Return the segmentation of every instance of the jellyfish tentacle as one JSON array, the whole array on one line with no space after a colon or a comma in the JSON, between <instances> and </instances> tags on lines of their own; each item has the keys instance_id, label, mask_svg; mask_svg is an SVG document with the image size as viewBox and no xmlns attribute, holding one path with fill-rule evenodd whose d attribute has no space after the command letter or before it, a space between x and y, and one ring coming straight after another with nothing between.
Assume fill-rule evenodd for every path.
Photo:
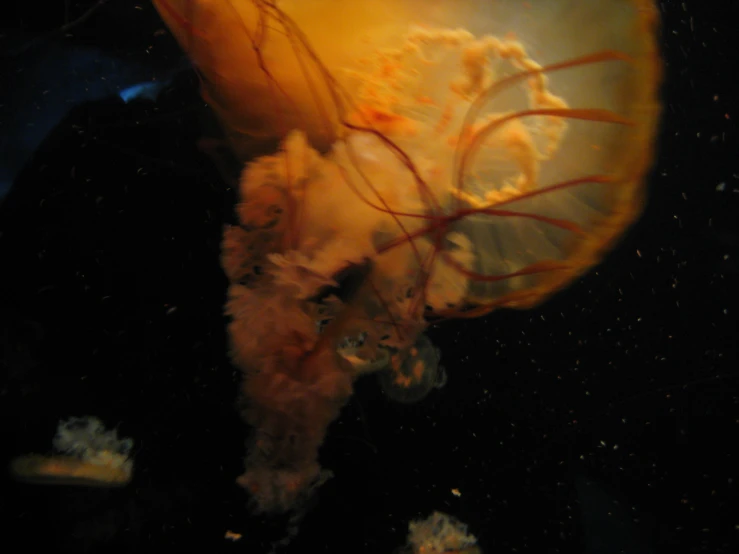
<instances>
[{"instance_id":1,"label":"jellyfish tentacle","mask_svg":"<svg viewBox=\"0 0 739 554\"><path fill-rule=\"evenodd\" d=\"M633 61L632 57L623 52L615 50L604 50L598 52L536 68L530 68L501 79L497 81L475 98L465 116L460 128L459 145L455 152L454 162L455 172L459 176L458 166L460 157L463 151L461 147L463 135L477 119L485 104L505 90L535 75L544 75L564 70L595 63L621 61L626 62ZM457 182L454 187L459 188L462 182Z\"/></svg>"}]
</instances>

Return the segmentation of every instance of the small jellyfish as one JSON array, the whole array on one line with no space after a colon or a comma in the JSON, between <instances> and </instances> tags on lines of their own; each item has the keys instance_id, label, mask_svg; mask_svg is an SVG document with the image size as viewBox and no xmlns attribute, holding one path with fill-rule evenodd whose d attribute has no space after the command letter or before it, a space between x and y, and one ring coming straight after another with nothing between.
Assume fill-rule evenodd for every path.
<instances>
[{"instance_id":1,"label":"small jellyfish","mask_svg":"<svg viewBox=\"0 0 739 554\"><path fill-rule=\"evenodd\" d=\"M254 430L239 483L251 493L257 513L291 510L330 474L318 465L318 450L329 427L351 395L355 379L378 370L389 395L405 401L415 401L443 380L437 352L423 335L428 325L448 319L478 317L500 308L525 309L537 306L597 264L642 211L660 111L661 63L656 44L659 12L653 0L557 0L538 2L471 0L152 0L199 75L202 94L218 118L235 157L243 163L235 223L224 230L221 262L229 281L227 306L231 359L243 372L244 419ZM280 141L275 154L255 156L255 144Z\"/></svg>"},{"instance_id":2,"label":"small jellyfish","mask_svg":"<svg viewBox=\"0 0 739 554\"><path fill-rule=\"evenodd\" d=\"M392 399L401 403L413 403L425 398L433 388L442 388L446 382L446 372L440 364L440 350L433 345L426 335L422 334L408 352L398 353L391 356L386 368L379 371L378 376L384 392Z\"/></svg>"},{"instance_id":3,"label":"small jellyfish","mask_svg":"<svg viewBox=\"0 0 739 554\"><path fill-rule=\"evenodd\" d=\"M54 453L50 456L31 454L15 458L10 465L10 473L17 480L30 483L98 487L113 487L124 486L131 480L133 469L133 461L130 457L133 441L129 438L118 438L116 429L106 430L102 422L96 417L75 417L60 421L53 442Z\"/></svg>"},{"instance_id":4,"label":"small jellyfish","mask_svg":"<svg viewBox=\"0 0 739 554\"><path fill-rule=\"evenodd\" d=\"M405 351L393 352L385 348L371 348L366 343L366 333L357 337L347 338L337 348L338 355L351 365L356 375L377 372L383 391L392 399L401 403L413 403L425 398L432 388L442 388L446 383L446 372L440 364L440 352L424 334L420 335L415 344Z\"/></svg>"},{"instance_id":5,"label":"small jellyfish","mask_svg":"<svg viewBox=\"0 0 739 554\"><path fill-rule=\"evenodd\" d=\"M468 533L467 526L451 516L440 512L434 512L427 519L412 521L409 525L408 546L413 554L480 554L481 551L477 545L476 537Z\"/></svg>"}]
</instances>

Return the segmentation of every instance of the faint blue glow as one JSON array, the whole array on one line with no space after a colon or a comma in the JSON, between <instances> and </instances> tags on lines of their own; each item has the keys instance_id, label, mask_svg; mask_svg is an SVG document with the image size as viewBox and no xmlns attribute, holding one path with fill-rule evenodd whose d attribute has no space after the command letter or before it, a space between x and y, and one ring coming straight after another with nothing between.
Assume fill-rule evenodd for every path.
<instances>
[{"instance_id":1,"label":"faint blue glow","mask_svg":"<svg viewBox=\"0 0 739 554\"><path fill-rule=\"evenodd\" d=\"M166 83L158 81L151 82L146 82L133 85L124 89L119 92L119 96L126 104L137 99L143 99L155 101L158 95Z\"/></svg>"}]
</instances>

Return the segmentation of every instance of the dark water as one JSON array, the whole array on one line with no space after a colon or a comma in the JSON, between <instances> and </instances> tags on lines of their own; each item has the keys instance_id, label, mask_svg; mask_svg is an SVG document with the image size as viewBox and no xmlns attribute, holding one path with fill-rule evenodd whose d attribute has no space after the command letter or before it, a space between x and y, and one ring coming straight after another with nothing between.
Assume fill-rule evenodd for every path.
<instances>
[{"instance_id":1,"label":"dark water","mask_svg":"<svg viewBox=\"0 0 739 554\"><path fill-rule=\"evenodd\" d=\"M735 2L662 2L664 31L661 44L667 63L664 118L646 213L606 262L542 307L528 312L500 312L479 320L446 323L429 331L448 374L448 384L419 404L398 404L385 397L373 378L358 382L357 393L330 431L320 458L336 474L311 502L299 534L287 551L385 553L404 545L408 521L441 510L467 523L485 552L641 553L682 552L731 553L739 549L736 442L739 422L737 369L739 252L739 159L736 8ZM10 189L0 207L0 404L3 462L23 453L48 451L59 418L94 413L137 442L134 482L120 490L48 488L3 481L0 498L2 542L54 547L57 552L267 552L284 522L249 516L246 494L233 483L240 471L246 433L236 411L238 372L228 363L222 307L227 286L218 262L221 229L230 220L234 194L197 143L212 122L178 50L149 4L111 0L66 33L54 30L85 13L95 2L72 2L49 11L42 2L14 2L3 22L0 122L3 188ZM122 91L153 78L172 85L150 92L159 99L124 102ZM223 539L227 529L244 535L237 544Z\"/></svg>"}]
</instances>

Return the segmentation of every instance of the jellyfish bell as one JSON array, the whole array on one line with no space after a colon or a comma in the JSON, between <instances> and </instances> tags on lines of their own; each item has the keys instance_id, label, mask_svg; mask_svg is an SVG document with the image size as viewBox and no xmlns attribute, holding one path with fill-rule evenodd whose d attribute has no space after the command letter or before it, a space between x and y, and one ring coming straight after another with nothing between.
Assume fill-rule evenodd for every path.
<instances>
[{"instance_id":1,"label":"jellyfish bell","mask_svg":"<svg viewBox=\"0 0 739 554\"><path fill-rule=\"evenodd\" d=\"M431 320L484 315L497 308L530 308L540 303L597 263L640 212L659 113L660 59L655 45L658 13L652 0L568 0L545 2L462 0L315 0L154 0L156 7L201 76L202 93L218 117L235 154L245 164L239 187L238 222L224 231L222 263L230 282L228 307L232 359L244 372L245 419L255 430L240 483L251 492L261 512L289 510L326 477L316 459L326 429L351 394L353 381L367 372L392 371L390 384L410 383L414 394L428 389L436 352L420 338ZM249 147L264 137L282 141L276 154L252 158ZM358 268L344 294L325 295L351 267Z\"/></svg>"},{"instance_id":2,"label":"jellyfish bell","mask_svg":"<svg viewBox=\"0 0 739 554\"><path fill-rule=\"evenodd\" d=\"M53 442L53 454L49 455L31 454L20 456L12 460L9 469L14 479L27 483L111 488L125 486L131 481L133 470L133 460L131 456L134 441L130 438L119 438L116 429L107 430L101 420L91 415L60 420Z\"/></svg>"},{"instance_id":3,"label":"jellyfish bell","mask_svg":"<svg viewBox=\"0 0 739 554\"><path fill-rule=\"evenodd\" d=\"M447 514L439 512L433 512L428 518L420 520L410 521L407 545L413 554L481 554L476 537L468 532L467 525Z\"/></svg>"},{"instance_id":4,"label":"jellyfish bell","mask_svg":"<svg viewBox=\"0 0 739 554\"><path fill-rule=\"evenodd\" d=\"M377 45L390 44L392 35L405 32L413 10L422 4L365 1L345 2L333 0L290 0L277 2L266 0L152 0L160 15L202 76L202 93L220 120L235 152L244 159L249 159L255 141L271 138L282 138L292 129L302 129L322 148L330 146L336 136L333 127L339 124L330 108L335 89L322 68L352 68L358 59L373 52ZM309 60L315 57L321 60L320 66Z\"/></svg>"},{"instance_id":5,"label":"jellyfish bell","mask_svg":"<svg viewBox=\"0 0 739 554\"><path fill-rule=\"evenodd\" d=\"M366 334L355 337L347 337L337 347L338 356L350 364L356 377L368 373L377 373L383 390L388 397L397 402L404 403L413 403L425 398L432 389L444 387L446 380L446 371L440 364L440 352L424 334L420 335L413 346L403 351L393 351L389 349L365 344Z\"/></svg>"},{"instance_id":6,"label":"jellyfish bell","mask_svg":"<svg viewBox=\"0 0 739 554\"><path fill-rule=\"evenodd\" d=\"M432 389L443 387L446 382L446 374L444 368L439 364L440 358L440 350L436 348L425 334L421 334L417 339L415 344L405 352L399 352L389 357L389 362L378 374L382 388L386 395L396 402L408 404L420 401L427 396Z\"/></svg>"}]
</instances>

